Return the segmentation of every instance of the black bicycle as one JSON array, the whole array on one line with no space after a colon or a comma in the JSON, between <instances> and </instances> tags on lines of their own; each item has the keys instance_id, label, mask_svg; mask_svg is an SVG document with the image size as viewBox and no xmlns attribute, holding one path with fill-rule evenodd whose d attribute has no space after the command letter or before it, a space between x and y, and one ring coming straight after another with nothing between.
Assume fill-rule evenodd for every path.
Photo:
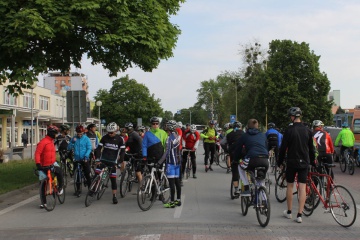
<instances>
[{"instance_id":1,"label":"black bicycle","mask_svg":"<svg viewBox=\"0 0 360 240\"><path fill-rule=\"evenodd\" d=\"M77 165L74 171L74 185L75 195L79 197L80 197L82 190L82 185L84 185L84 187L87 187L85 176L82 164L82 161L74 161L74 166L75 164Z\"/></svg>"},{"instance_id":2,"label":"black bicycle","mask_svg":"<svg viewBox=\"0 0 360 240\"><path fill-rule=\"evenodd\" d=\"M139 158L139 159L134 158L139 155L138 154L134 154L126 153L127 156L129 156L129 160L126 165L125 168L121 174L120 181L120 195L122 199L126 196L127 192L131 192L133 183L137 182L136 171L137 164L139 164L139 161L143 159Z\"/></svg>"}]
</instances>

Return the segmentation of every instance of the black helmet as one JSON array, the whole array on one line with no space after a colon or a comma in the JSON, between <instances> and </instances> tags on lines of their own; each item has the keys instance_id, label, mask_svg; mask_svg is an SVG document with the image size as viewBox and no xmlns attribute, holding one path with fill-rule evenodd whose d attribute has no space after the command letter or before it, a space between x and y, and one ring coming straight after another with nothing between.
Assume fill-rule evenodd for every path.
<instances>
[{"instance_id":1,"label":"black helmet","mask_svg":"<svg viewBox=\"0 0 360 240\"><path fill-rule=\"evenodd\" d=\"M288 116L292 116L299 117L302 115L302 112L300 108L298 107L291 107L288 111Z\"/></svg>"},{"instance_id":2,"label":"black helmet","mask_svg":"<svg viewBox=\"0 0 360 240\"><path fill-rule=\"evenodd\" d=\"M52 125L49 125L47 128L47 135L52 138L55 138L56 136L57 133L58 135L59 130L56 126Z\"/></svg>"},{"instance_id":3,"label":"black helmet","mask_svg":"<svg viewBox=\"0 0 360 240\"><path fill-rule=\"evenodd\" d=\"M233 124L233 128L241 128L242 126L241 122L237 121L236 120Z\"/></svg>"},{"instance_id":4,"label":"black helmet","mask_svg":"<svg viewBox=\"0 0 360 240\"><path fill-rule=\"evenodd\" d=\"M210 120L209 123L209 125L215 125L216 123L216 121L214 120Z\"/></svg>"},{"instance_id":5,"label":"black helmet","mask_svg":"<svg viewBox=\"0 0 360 240\"><path fill-rule=\"evenodd\" d=\"M159 118L157 117L152 117L150 120L151 123L156 122L160 122Z\"/></svg>"},{"instance_id":6,"label":"black helmet","mask_svg":"<svg viewBox=\"0 0 360 240\"><path fill-rule=\"evenodd\" d=\"M60 126L60 130L63 131L70 130L70 126L66 124L64 124Z\"/></svg>"},{"instance_id":7,"label":"black helmet","mask_svg":"<svg viewBox=\"0 0 360 240\"><path fill-rule=\"evenodd\" d=\"M88 125L87 128L89 130L94 127L96 127L96 124L92 123Z\"/></svg>"},{"instance_id":8,"label":"black helmet","mask_svg":"<svg viewBox=\"0 0 360 240\"><path fill-rule=\"evenodd\" d=\"M271 122L269 123L268 124L268 128L275 128L276 124L275 126L275 123Z\"/></svg>"},{"instance_id":9,"label":"black helmet","mask_svg":"<svg viewBox=\"0 0 360 240\"><path fill-rule=\"evenodd\" d=\"M125 128L128 130L132 130L133 128L133 124L130 122L129 122L125 124Z\"/></svg>"}]
</instances>

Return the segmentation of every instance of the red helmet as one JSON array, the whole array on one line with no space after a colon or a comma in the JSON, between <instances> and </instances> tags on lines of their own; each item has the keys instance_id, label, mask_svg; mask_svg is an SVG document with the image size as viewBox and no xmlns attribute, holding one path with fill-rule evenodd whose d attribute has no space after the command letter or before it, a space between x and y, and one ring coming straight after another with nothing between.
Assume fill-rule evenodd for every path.
<instances>
[{"instance_id":1,"label":"red helmet","mask_svg":"<svg viewBox=\"0 0 360 240\"><path fill-rule=\"evenodd\" d=\"M81 125L80 125L76 127L76 132L79 133L83 133L85 130L85 128Z\"/></svg>"}]
</instances>

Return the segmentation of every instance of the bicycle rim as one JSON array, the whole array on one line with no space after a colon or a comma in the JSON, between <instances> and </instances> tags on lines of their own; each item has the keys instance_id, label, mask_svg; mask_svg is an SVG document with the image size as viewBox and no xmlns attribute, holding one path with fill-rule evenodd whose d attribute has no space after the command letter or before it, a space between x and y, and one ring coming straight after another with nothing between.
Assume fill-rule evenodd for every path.
<instances>
[{"instance_id":1,"label":"bicycle rim","mask_svg":"<svg viewBox=\"0 0 360 240\"><path fill-rule=\"evenodd\" d=\"M223 152L219 155L219 166L224 169L227 169L228 168L227 163L227 159L226 154L227 153Z\"/></svg>"},{"instance_id":2,"label":"bicycle rim","mask_svg":"<svg viewBox=\"0 0 360 240\"><path fill-rule=\"evenodd\" d=\"M315 201L316 197L319 198L315 192L314 191L310 184L312 182L308 181L307 180L306 189L306 197L304 206L303 213L305 216L310 216L313 212L315 208Z\"/></svg>"},{"instance_id":3,"label":"bicycle rim","mask_svg":"<svg viewBox=\"0 0 360 240\"><path fill-rule=\"evenodd\" d=\"M249 206L249 201L250 201L249 197L241 197L241 205L242 215L245 216L247 215Z\"/></svg>"},{"instance_id":4,"label":"bicycle rim","mask_svg":"<svg viewBox=\"0 0 360 240\"><path fill-rule=\"evenodd\" d=\"M270 218L271 210L269 198L267 191L264 186L260 186L257 192L257 200L256 213L258 221L260 225L260 226L265 227L268 225Z\"/></svg>"},{"instance_id":5,"label":"bicycle rim","mask_svg":"<svg viewBox=\"0 0 360 240\"><path fill-rule=\"evenodd\" d=\"M101 184L102 186L100 191L98 192L97 199L100 200L103 195L105 191L108 186L109 179L109 175L108 174L104 180L100 180L102 181Z\"/></svg>"},{"instance_id":6,"label":"bicycle rim","mask_svg":"<svg viewBox=\"0 0 360 240\"><path fill-rule=\"evenodd\" d=\"M270 179L268 171L266 174L265 184L266 188L268 194L270 195L270 190L271 180Z\"/></svg>"},{"instance_id":7,"label":"bicycle rim","mask_svg":"<svg viewBox=\"0 0 360 240\"><path fill-rule=\"evenodd\" d=\"M346 171L346 160L344 160L344 159L340 157L339 162L341 171L344 172Z\"/></svg>"},{"instance_id":8,"label":"bicycle rim","mask_svg":"<svg viewBox=\"0 0 360 240\"><path fill-rule=\"evenodd\" d=\"M318 191L322 196L324 192L324 188L322 182L318 176L312 176L312 180L314 183ZM315 191L311 188L311 189L314 193L314 208L315 210L318 206L320 202L320 198Z\"/></svg>"},{"instance_id":9,"label":"bicycle rim","mask_svg":"<svg viewBox=\"0 0 360 240\"><path fill-rule=\"evenodd\" d=\"M155 195L151 188L153 186L150 186L151 176L145 176L139 185L137 196L137 200L139 208L144 211L145 211L149 210L152 206L156 197L156 193Z\"/></svg>"},{"instance_id":10,"label":"bicycle rim","mask_svg":"<svg viewBox=\"0 0 360 240\"><path fill-rule=\"evenodd\" d=\"M100 176L96 176L94 180L92 182L86 196L85 201L85 206L87 207L91 205L95 198L96 194L98 190L98 188L101 183L100 178Z\"/></svg>"},{"instance_id":11,"label":"bicycle rim","mask_svg":"<svg viewBox=\"0 0 360 240\"><path fill-rule=\"evenodd\" d=\"M355 222L357 214L356 204L353 197L349 191L344 187L340 185L338 185L334 187L334 188L331 192L331 194L329 200L329 204L331 212L332 215L335 221L340 225L344 227L350 227Z\"/></svg>"},{"instance_id":12,"label":"bicycle rim","mask_svg":"<svg viewBox=\"0 0 360 240\"><path fill-rule=\"evenodd\" d=\"M121 175L120 182L120 194L121 198L124 198L125 197L127 192L129 188L129 173L127 169L125 169Z\"/></svg>"},{"instance_id":13,"label":"bicycle rim","mask_svg":"<svg viewBox=\"0 0 360 240\"><path fill-rule=\"evenodd\" d=\"M350 175L353 175L355 170L355 166L354 162L355 162L353 158L351 157L349 158L348 167L348 171Z\"/></svg>"},{"instance_id":14,"label":"bicycle rim","mask_svg":"<svg viewBox=\"0 0 360 240\"><path fill-rule=\"evenodd\" d=\"M81 174L78 169L75 169L74 174L74 187L75 193L80 192L81 192L82 188L81 178Z\"/></svg>"},{"instance_id":15,"label":"bicycle rim","mask_svg":"<svg viewBox=\"0 0 360 240\"><path fill-rule=\"evenodd\" d=\"M162 180L161 183L160 187L161 193L161 199L164 204L168 203L170 199L170 189L169 182L166 176L164 175Z\"/></svg>"},{"instance_id":16,"label":"bicycle rim","mask_svg":"<svg viewBox=\"0 0 360 240\"><path fill-rule=\"evenodd\" d=\"M275 189L275 196L278 202L284 202L286 199L287 183L285 178L282 178L282 174L279 174L279 175L276 180Z\"/></svg>"},{"instance_id":17,"label":"bicycle rim","mask_svg":"<svg viewBox=\"0 0 360 240\"><path fill-rule=\"evenodd\" d=\"M49 185L48 187L49 182L46 180L42 183L44 188L42 189L44 190L43 193L45 197L45 204L43 201L42 203L44 207L47 211L51 211L55 208L56 202L56 198L54 189L50 185L51 191L50 193L49 189Z\"/></svg>"},{"instance_id":18,"label":"bicycle rim","mask_svg":"<svg viewBox=\"0 0 360 240\"><path fill-rule=\"evenodd\" d=\"M230 198L233 199L237 198L236 197L234 193L235 191L235 187L234 189L232 178L231 181L230 194Z\"/></svg>"},{"instance_id":19,"label":"bicycle rim","mask_svg":"<svg viewBox=\"0 0 360 240\"><path fill-rule=\"evenodd\" d=\"M64 186L63 189L63 193L61 195L57 195L57 197L59 201L60 204L63 204L65 202L66 190Z\"/></svg>"}]
</instances>

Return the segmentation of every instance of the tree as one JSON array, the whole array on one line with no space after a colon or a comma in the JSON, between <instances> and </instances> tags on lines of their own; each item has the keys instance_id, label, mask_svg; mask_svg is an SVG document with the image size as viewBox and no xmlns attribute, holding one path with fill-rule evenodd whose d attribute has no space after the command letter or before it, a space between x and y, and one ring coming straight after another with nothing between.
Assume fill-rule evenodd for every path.
<instances>
[{"instance_id":1,"label":"tree","mask_svg":"<svg viewBox=\"0 0 360 240\"><path fill-rule=\"evenodd\" d=\"M103 89L99 89L94 99L102 101L101 112L101 116L105 119L107 123L111 122L115 122L121 126L122 126L127 122L132 122L134 125L137 121L137 118L142 118L144 125L148 124L151 117L163 115L163 111L160 105L160 99L155 99L154 94L150 94L148 88L143 84L139 84L133 79L129 79L128 75L125 76L113 81L113 85L109 91ZM94 108L94 114L98 114L98 109Z\"/></svg>"},{"instance_id":2,"label":"tree","mask_svg":"<svg viewBox=\"0 0 360 240\"><path fill-rule=\"evenodd\" d=\"M345 110L341 108L341 107L340 105L336 112L336 114L344 114L345 112Z\"/></svg>"},{"instance_id":3,"label":"tree","mask_svg":"<svg viewBox=\"0 0 360 240\"><path fill-rule=\"evenodd\" d=\"M319 62L320 56L315 55L314 51L310 50L309 46L306 42L299 43L288 40L273 40L269 45L269 59L267 63L267 67L264 84L263 92L266 97L267 113L269 120L280 126L284 127L288 125L289 121L287 114L288 109L293 106L300 107L303 113L303 121L310 123L315 119L320 119L324 122L331 121L331 102L327 98L330 88L330 82L324 72L320 72Z\"/></svg>"},{"instance_id":4,"label":"tree","mask_svg":"<svg viewBox=\"0 0 360 240\"><path fill-rule=\"evenodd\" d=\"M172 51L175 47L180 31L178 27L170 22L170 16L176 14L184 0L152 0L132 1L120 0L116 1L106 0L62 0L52 1L46 0L26 1L0 0L1 7L0 12L0 85L9 79L10 83L8 90L12 93L16 91L22 93L21 88L30 87L40 73L57 70L64 72L69 70L71 65L81 69L81 60L84 55L91 59L92 64L100 64L109 71L109 76L116 76L119 71L124 71L135 64L145 71L151 71L159 65L160 60L169 58L173 56Z\"/></svg>"}]
</instances>

